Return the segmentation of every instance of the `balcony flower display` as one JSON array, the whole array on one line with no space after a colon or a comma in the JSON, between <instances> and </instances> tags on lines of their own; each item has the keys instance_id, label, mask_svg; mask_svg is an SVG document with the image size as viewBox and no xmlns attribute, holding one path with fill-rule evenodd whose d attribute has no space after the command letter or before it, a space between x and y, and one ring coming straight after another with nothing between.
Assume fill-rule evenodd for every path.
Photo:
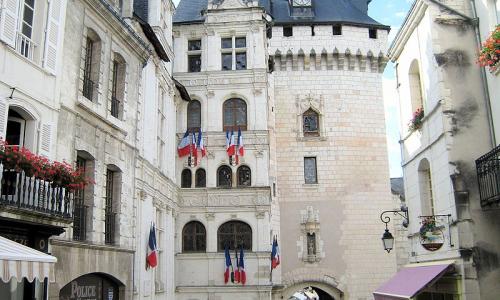
<instances>
[{"instance_id":1,"label":"balcony flower display","mask_svg":"<svg viewBox=\"0 0 500 300\"><path fill-rule=\"evenodd\" d=\"M23 147L19 148L18 146L10 146L4 141L0 139L0 161L3 165L4 170L13 170L17 172L23 171L27 177L34 177L45 181L52 182L56 185L67 189L71 191L84 188L87 184L93 184L93 181L85 177L83 170L79 169L74 169L71 165L66 162L49 161L47 158L35 154Z\"/></svg>"},{"instance_id":2,"label":"balcony flower display","mask_svg":"<svg viewBox=\"0 0 500 300\"><path fill-rule=\"evenodd\" d=\"M424 112L423 108L418 108L413 114L413 116L408 125L409 127L409 131L414 131L420 129L422 125L422 121L424 117Z\"/></svg>"},{"instance_id":3,"label":"balcony flower display","mask_svg":"<svg viewBox=\"0 0 500 300\"><path fill-rule=\"evenodd\" d=\"M482 47L479 51L479 55L478 62L480 66L485 66L489 67L490 72L495 72L500 65L499 60L500 62L500 24L498 24L495 29L482 45Z\"/></svg>"}]
</instances>

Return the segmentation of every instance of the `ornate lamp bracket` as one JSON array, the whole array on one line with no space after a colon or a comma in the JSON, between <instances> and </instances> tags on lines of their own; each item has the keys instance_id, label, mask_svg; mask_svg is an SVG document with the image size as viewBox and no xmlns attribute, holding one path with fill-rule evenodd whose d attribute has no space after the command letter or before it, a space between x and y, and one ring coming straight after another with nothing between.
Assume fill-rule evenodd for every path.
<instances>
[{"instance_id":1,"label":"ornate lamp bracket","mask_svg":"<svg viewBox=\"0 0 500 300\"><path fill-rule=\"evenodd\" d=\"M390 216L384 215L386 214L393 213L393 215L398 215L404 218L404 220L402 224L405 228L407 228L409 224L409 218L408 209L405 205L401 205L400 210L391 210L383 211L380 216L381 221L385 224L387 230L388 228L388 224L391 220Z\"/></svg>"}]
</instances>

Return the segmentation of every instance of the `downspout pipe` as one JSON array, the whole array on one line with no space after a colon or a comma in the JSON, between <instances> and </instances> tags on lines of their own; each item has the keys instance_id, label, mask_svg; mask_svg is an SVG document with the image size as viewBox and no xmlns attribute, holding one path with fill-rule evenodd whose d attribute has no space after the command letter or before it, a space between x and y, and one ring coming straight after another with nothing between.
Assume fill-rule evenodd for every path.
<instances>
[{"instance_id":1,"label":"downspout pipe","mask_svg":"<svg viewBox=\"0 0 500 300\"><path fill-rule=\"evenodd\" d=\"M484 67L480 67L480 74L481 78L486 110L487 110L486 115L489 126L490 146L493 149L497 145L495 135L495 129L494 127L491 106L491 101L486 74ZM426 0L437 5L465 19L470 22L474 29L477 49L481 48L481 40L479 26L479 20L477 16L476 5L475 0L470 0L470 4L472 9L473 18L470 17L460 12L455 9L436 0Z\"/></svg>"}]
</instances>

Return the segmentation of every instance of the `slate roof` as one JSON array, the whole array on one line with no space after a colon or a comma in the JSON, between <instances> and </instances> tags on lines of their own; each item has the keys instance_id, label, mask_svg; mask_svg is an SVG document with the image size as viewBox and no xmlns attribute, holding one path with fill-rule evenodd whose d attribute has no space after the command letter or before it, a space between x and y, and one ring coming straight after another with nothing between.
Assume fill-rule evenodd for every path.
<instances>
[{"instance_id":1,"label":"slate roof","mask_svg":"<svg viewBox=\"0 0 500 300\"><path fill-rule=\"evenodd\" d=\"M288 0L259 0L260 6L264 8L268 14L272 16L275 24L336 24L334 23L377 27L382 28L390 28L379 23L360 10L349 0L313 0L314 17L306 18L291 17L290 14ZM173 20L174 23L200 23L204 21L204 17L200 13L207 8L208 0L181 0L176 10Z\"/></svg>"},{"instance_id":2,"label":"slate roof","mask_svg":"<svg viewBox=\"0 0 500 300\"><path fill-rule=\"evenodd\" d=\"M390 179L391 187L391 191L393 194L401 196L404 200L405 196L404 187L404 182L402 177L397 177L399 178L392 178Z\"/></svg>"}]
</instances>

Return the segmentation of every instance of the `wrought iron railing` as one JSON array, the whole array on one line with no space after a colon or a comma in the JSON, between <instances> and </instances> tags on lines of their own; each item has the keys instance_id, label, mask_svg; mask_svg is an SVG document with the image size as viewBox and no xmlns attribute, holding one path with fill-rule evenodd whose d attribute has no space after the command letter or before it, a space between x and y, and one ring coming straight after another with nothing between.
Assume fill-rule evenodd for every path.
<instances>
[{"instance_id":1,"label":"wrought iron railing","mask_svg":"<svg viewBox=\"0 0 500 300\"><path fill-rule=\"evenodd\" d=\"M115 221L116 213L108 211L106 211L105 214L105 244L107 244L111 245L115 244Z\"/></svg>"},{"instance_id":2,"label":"wrought iron railing","mask_svg":"<svg viewBox=\"0 0 500 300\"><path fill-rule=\"evenodd\" d=\"M24 171L18 172L14 170L3 170L0 174L1 175L0 194L0 206L7 208L12 208L30 212L42 213L52 217L69 219L72 218L72 210L73 194L68 190L52 182L47 181L27 175Z\"/></svg>"},{"instance_id":3,"label":"wrought iron railing","mask_svg":"<svg viewBox=\"0 0 500 300\"><path fill-rule=\"evenodd\" d=\"M476 165L479 188L480 195L480 199L481 207L487 207L496 204L498 205L500 201L500 145L493 149L493 150L476 160Z\"/></svg>"},{"instance_id":4,"label":"wrought iron railing","mask_svg":"<svg viewBox=\"0 0 500 300\"><path fill-rule=\"evenodd\" d=\"M84 76L83 83L83 96L88 99L92 101L93 101L94 90L94 86L95 84L91 79L89 76Z\"/></svg>"},{"instance_id":5,"label":"wrought iron railing","mask_svg":"<svg viewBox=\"0 0 500 300\"><path fill-rule=\"evenodd\" d=\"M75 203L74 207L73 216L73 239L77 241L85 241L86 239L86 220L87 216L88 206L80 204Z\"/></svg>"},{"instance_id":6,"label":"wrought iron railing","mask_svg":"<svg viewBox=\"0 0 500 300\"><path fill-rule=\"evenodd\" d=\"M113 96L111 100L111 115L116 118L119 118L120 104L120 100Z\"/></svg>"},{"instance_id":7,"label":"wrought iron railing","mask_svg":"<svg viewBox=\"0 0 500 300\"><path fill-rule=\"evenodd\" d=\"M25 57L33 61L33 56L36 45L33 40L32 40L21 33L17 33L16 51L18 52Z\"/></svg>"}]
</instances>

